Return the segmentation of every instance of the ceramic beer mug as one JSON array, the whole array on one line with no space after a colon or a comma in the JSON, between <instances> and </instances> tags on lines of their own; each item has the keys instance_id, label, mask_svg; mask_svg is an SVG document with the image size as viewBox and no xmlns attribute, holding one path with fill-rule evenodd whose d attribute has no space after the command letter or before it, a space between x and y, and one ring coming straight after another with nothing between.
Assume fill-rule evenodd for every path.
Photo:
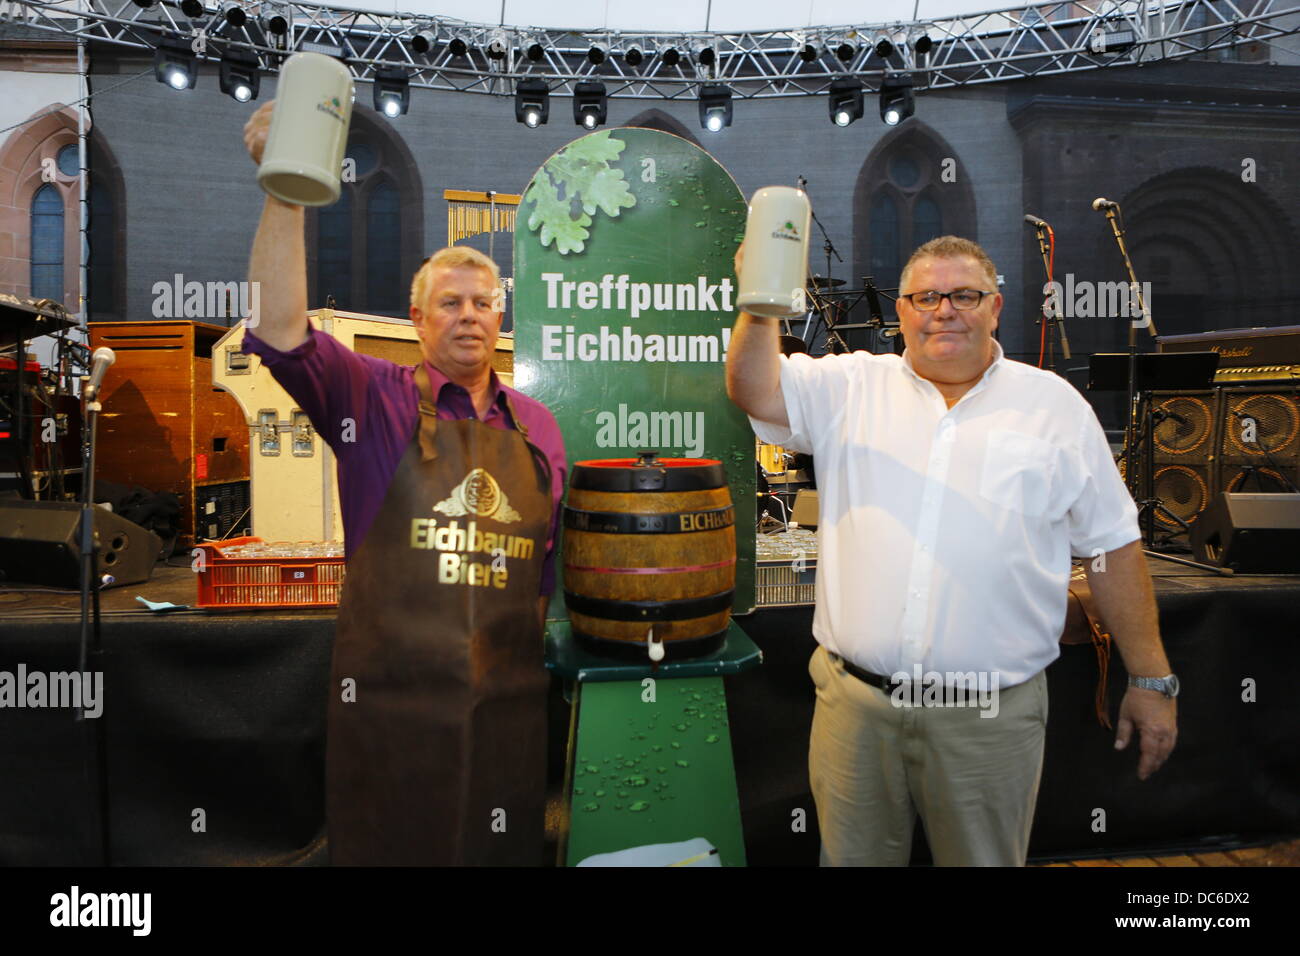
<instances>
[{"instance_id":1,"label":"ceramic beer mug","mask_svg":"<svg viewBox=\"0 0 1300 956\"><path fill-rule=\"evenodd\" d=\"M264 190L282 201L303 206L323 206L336 202L340 194L340 176L352 110L353 80L348 68L336 58L316 53L296 53L282 67L266 145L257 178Z\"/></svg>"},{"instance_id":2,"label":"ceramic beer mug","mask_svg":"<svg viewBox=\"0 0 1300 956\"><path fill-rule=\"evenodd\" d=\"M745 253L739 276L738 308L757 316L772 317L790 317L807 312L804 290L807 279L808 236L811 220L811 208L806 194L798 188L772 186L757 190L750 203L745 239Z\"/></svg>"}]
</instances>

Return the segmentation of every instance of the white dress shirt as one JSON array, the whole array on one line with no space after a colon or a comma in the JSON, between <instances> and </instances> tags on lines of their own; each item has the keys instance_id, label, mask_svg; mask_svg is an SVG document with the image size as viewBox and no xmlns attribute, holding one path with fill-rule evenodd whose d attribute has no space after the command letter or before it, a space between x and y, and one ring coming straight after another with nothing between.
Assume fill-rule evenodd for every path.
<instances>
[{"instance_id":1,"label":"white dress shirt","mask_svg":"<svg viewBox=\"0 0 1300 956\"><path fill-rule=\"evenodd\" d=\"M875 674L996 671L1002 688L1029 680L1056 658L1066 613L1071 554L1092 558L1139 539L1136 508L1119 475L1103 431L1091 407L1069 383L1054 374L1006 358L995 341L995 360L981 379L950 410L936 386L915 373L907 357L859 352L813 359L803 354L781 359L781 379L790 429L750 419L761 439L815 456L820 512L814 636L827 649Z\"/></svg>"}]
</instances>

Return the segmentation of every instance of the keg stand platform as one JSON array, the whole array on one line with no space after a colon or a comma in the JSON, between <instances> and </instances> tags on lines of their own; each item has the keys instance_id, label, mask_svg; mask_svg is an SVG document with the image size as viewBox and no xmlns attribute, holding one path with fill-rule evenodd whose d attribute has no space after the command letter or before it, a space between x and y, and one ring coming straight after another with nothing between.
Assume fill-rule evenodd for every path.
<instances>
[{"instance_id":1,"label":"keg stand platform","mask_svg":"<svg viewBox=\"0 0 1300 956\"><path fill-rule=\"evenodd\" d=\"M588 653L576 644L567 621L547 621L546 666L566 681L572 706L567 748L564 815L567 828L560 841L560 864L572 866L594 855L703 838L716 850L721 866L746 865L723 677L761 664L762 652L732 619L723 646L710 655L660 663L612 660Z\"/></svg>"}]
</instances>

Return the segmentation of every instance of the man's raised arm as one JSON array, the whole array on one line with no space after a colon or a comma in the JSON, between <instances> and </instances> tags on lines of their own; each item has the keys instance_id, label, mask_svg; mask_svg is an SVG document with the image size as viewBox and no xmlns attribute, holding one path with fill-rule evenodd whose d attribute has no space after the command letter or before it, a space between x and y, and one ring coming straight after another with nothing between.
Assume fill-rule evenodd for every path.
<instances>
[{"instance_id":1,"label":"man's raised arm","mask_svg":"<svg viewBox=\"0 0 1300 956\"><path fill-rule=\"evenodd\" d=\"M779 319L756 317L742 311L738 317L728 349L726 369L726 383L728 396L742 411L756 419L785 427L790 426L780 380L779 350L777 324ZM737 252L735 262L738 277L743 258L743 245Z\"/></svg>"},{"instance_id":2,"label":"man's raised arm","mask_svg":"<svg viewBox=\"0 0 1300 956\"><path fill-rule=\"evenodd\" d=\"M303 207L286 203L267 194L250 257L249 281L258 284L260 305L256 325L250 324L257 337L278 350L287 351L306 341L308 331ZM273 102L267 102L255 112L244 128L244 141L252 160L260 165L269 129Z\"/></svg>"}]
</instances>

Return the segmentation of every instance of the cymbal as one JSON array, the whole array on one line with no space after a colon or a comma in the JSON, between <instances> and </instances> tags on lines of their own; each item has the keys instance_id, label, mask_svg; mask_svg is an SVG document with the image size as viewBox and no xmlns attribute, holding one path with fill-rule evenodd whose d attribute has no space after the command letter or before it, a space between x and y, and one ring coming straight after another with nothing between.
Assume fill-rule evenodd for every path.
<instances>
[{"instance_id":1,"label":"cymbal","mask_svg":"<svg viewBox=\"0 0 1300 956\"><path fill-rule=\"evenodd\" d=\"M820 289L837 287L845 284L846 280L816 275L813 275L808 278L808 287Z\"/></svg>"}]
</instances>

